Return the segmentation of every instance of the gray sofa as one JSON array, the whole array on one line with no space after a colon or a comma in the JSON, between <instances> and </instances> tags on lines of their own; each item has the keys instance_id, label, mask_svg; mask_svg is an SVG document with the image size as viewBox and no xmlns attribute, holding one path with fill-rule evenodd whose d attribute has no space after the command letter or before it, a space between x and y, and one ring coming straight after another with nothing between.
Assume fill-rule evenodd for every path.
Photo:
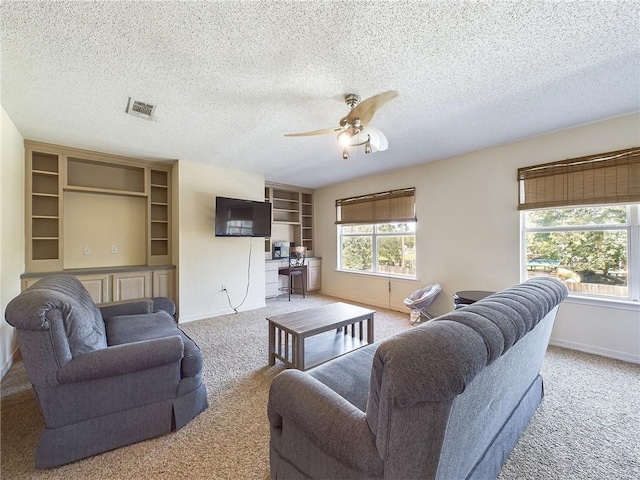
<instances>
[{"instance_id":1,"label":"gray sofa","mask_svg":"<svg viewBox=\"0 0 640 480\"><path fill-rule=\"evenodd\" d=\"M488 479L496 477L542 399L543 389L540 371L559 304L567 295L566 287L556 279L538 277L389 338L333 360L307 372L287 370L276 376L269 391L270 452L271 480L294 479Z\"/></svg>"},{"instance_id":2,"label":"gray sofa","mask_svg":"<svg viewBox=\"0 0 640 480\"><path fill-rule=\"evenodd\" d=\"M57 274L41 279L10 302L5 311L6 321L15 327L26 371L35 391L46 426L37 446L35 459L36 467L41 468L56 466L179 429L207 407L206 387L202 382L202 353L195 343L179 328L170 314L162 310L153 312L153 303L148 299L96 307L83 285L73 275Z\"/></svg>"}]
</instances>

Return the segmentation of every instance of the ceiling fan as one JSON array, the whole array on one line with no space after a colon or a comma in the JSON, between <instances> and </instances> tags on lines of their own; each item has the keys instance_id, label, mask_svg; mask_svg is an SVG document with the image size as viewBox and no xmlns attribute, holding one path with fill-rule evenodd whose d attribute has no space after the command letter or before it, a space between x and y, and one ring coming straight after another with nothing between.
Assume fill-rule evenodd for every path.
<instances>
[{"instance_id":1,"label":"ceiling fan","mask_svg":"<svg viewBox=\"0 0 640 480\"><path fill-rule=\"evenodd\" d=\"M388 147L388 141L385 135L379 130L369 125L369 123L378 109L398 95L396 91L388 91L373 96L361 101L359 96L355 94L345 94L345 102L352 110L340 120L339 127L327 128L309 132L286 134L284 136L310 136L337 133L338 142L343 146L343 159L349 159L348 147L363 146L366 154L378 151L385 151Z\"/></svg>"}]
</instances>

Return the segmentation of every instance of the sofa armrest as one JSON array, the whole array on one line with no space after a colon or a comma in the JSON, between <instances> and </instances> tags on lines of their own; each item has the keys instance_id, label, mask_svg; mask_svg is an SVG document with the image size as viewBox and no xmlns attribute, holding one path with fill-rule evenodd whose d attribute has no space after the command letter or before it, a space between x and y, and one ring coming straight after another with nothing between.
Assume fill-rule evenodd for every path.
<instances>
[{"instance_id":1,"label":"sofa armrest","mask_svg":"<svg viewBox=\"0 0 640 480\"><path fill-rule=\"evenodd\" d=\"M134 300L118 302L105 303L98 306L104 320L115 316L130 315L145 314L152 313L153 309L153 304L151 299L140 299L138 300Z\"/></svg>"},{"instance_id":2,"label":"sofa armrest","mask_svg":"<svg viewBox=\"0 0 640 480\"><path fill-rule=\"evenodd\" d=\"M141 342L137 342L113 346L85 353L74 358L64 367L58 371L57 378L61 384L69 384L123 375L133 372L146 370L181 361L184 349L182 338L178 335L169 337L159 338Z\"/></svg>"},{"instance_id":3,"label":"sofa armrest","mask_svg":"<svg viewBox=\"0 0 640 480\"><path fill-rule=\"evenodd\" d=\"M328 455L352 469L370 474L378 474L383 470L382 461L375 446L375 438L368 426L364 413L321 382L298 370L287 370L274 377L269 393L268 408L268 417L271 427L271 436L283 436L283 428L298 428L302 435L296 435L298 439L302 436ZM295 464L297 459L288 458Z\"/></svg>"}]
</instances>

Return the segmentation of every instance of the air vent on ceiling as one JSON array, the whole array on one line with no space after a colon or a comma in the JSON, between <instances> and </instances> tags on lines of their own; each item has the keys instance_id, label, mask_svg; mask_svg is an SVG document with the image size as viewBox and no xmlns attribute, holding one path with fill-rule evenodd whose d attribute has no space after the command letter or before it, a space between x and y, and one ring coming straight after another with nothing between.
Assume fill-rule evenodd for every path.
<instances>
[{"instance_id":1,"label":"air vent on ceiling","mask_svg":"<svg viewBox=\"0 0 640 480\"><path fill-rule=\"evenodd\" d=\"M151 104L135 100L129 97L127 105L126 112L132 115L148 119L152 119L156 106Z\"/></svg>"}]
</instances>

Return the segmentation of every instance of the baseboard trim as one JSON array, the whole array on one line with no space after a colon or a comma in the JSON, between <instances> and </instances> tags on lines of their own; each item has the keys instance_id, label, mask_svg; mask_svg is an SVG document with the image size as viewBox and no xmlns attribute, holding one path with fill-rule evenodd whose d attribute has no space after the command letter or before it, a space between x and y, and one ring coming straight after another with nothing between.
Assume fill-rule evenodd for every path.
<instances>
[{"instance_id":1,"label":"baseboard trim","mask_svg":"<svg viewBox=\"0 0 640 480\"><path fill-rule=\"evenodd\" d=\"M406 306L402 305L389 305L388 302L383 303L374 299L364 299L360 297L356 297L346 296L341 292L333 292L323 289L317 293L328 296L333 297L341 300L345 300L354 302L378 307L402 313L406 311L408 319L410 311Z\"/></svg>"},{"instance_id":2,"label":"baseboard trim","mask_svg":"<svg viewBox=\"0 0 640 480\"><path fill-rule=\"evenodd\" d=\"M19 346L16 346L10 357L7 361L3 366L0 376L0 379L4 378L4 377L8 372L14 362L20 358L20 355Z\"/></svg>"},{"instance_id":3,"label":"baseboard trim","mask_svg":"<svg viewBox=\"0 0 640 480\"><path fill-rule=\"evenodd\" d=\"M551 338L549 344L551 345L584 352L633 363L640 364L640 355L635 355L627 353L584 344Z\"/></svg>"},{"instance_id":4,"label":"baseboard trim","mask_svg":"<svg viewBox=\"0 0 640 480\"><path fill-rule=\"evenodd\" d=\"M225 315L233 314L235 312L229 308L224 309L185 316L181 315L179 317L179 322L180 324ZM238 312L252 310L265 307L267 303L263 303L259 304L249 305L244 305L238 308Z\"/></svg>"}]
</instances>

